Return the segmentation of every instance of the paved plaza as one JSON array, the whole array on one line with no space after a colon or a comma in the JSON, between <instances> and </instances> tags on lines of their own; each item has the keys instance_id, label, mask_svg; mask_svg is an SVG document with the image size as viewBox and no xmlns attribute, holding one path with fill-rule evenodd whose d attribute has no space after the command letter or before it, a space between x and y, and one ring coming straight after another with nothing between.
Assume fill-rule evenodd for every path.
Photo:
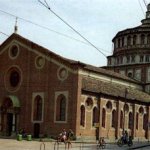
<instances>
[{"instance_id":1,"label":"paved plaza","mask_svg":"<svg viewBox=\"0 0 150 150\"><path fill-rule=\"evenodd\" d=\"M59 147L55 146L55 142L44 142L44 145L43 142L35 141L25 141L27 140L18 141L14 139L0 139L0 150L62 150L67 150L67 148L65 149L65 145L64 144L60 144ZM92 143L94 144L84 143L85 144L77 143L72 143L72 148L71 146L70 150L97 150L97 148L96 144ZM146 146L149 144L150 145L148 142L144 142L146 143L135 143L133 147L131 147L132 149L149 150L150 148L150 146ZM122 147L121 148L119 147L115 144L107 144L105 150L113 149L114 150L120 149L122 150L126 150L130 148L126 145ZM140 147L141 146L143 147Z\"/></svg>"}]
</instances>

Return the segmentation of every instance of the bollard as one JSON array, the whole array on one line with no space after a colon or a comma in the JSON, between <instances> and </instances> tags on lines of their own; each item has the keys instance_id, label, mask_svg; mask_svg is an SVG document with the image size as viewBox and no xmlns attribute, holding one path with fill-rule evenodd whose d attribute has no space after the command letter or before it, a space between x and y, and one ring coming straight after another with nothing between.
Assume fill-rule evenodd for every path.
<instances>
[{"instance_id":1,"label":"bollard","mask_svg":"<svg viewBox=\"0 0 150 150\"><path fill-rule=\"evenodd\" d=\"M57 150L59 150L59 142L57 140L54 144L54 150L56 150L57 147Z\"/></svg>"},{"instance_id":2,"label":"bollard","mask_svg":"<svg viewBox=\"0 0 150 150\"><path fill-rule=\"evenodd\" d=\"M17 140L20 141L22 141L22 135L20 134L17 135Z\"/></svg>"},{"instance_id":3,"label":"bollard","mask_svg":"<svg viewBox=\"0 0 150 150\"><path fill-rule=\"evenodd\" d=\"M32 139L32 135L27 135L27 141L31 141Z\"/></svg>"},{"instance_id":4,"label":"bollard","mask_svg":"<svg viewBox=\"0 0 150 150\"><path fill-rule=\"evenodd\" d=\"M43 141L40 145L40 150L45 150L45 143ZM43 148L42 149L42 147L43 147Z\"/></svg>"}]
</instances>

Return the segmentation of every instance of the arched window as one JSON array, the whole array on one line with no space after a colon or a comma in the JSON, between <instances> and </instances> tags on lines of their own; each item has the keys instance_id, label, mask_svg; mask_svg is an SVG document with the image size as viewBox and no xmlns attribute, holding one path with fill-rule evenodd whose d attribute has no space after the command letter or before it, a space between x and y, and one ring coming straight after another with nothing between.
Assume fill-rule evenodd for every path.
<instances>
[{"instance_id":1,"label":"arched window","mask_svg":"<svg viewBox=\"0 0 150 150\"><path fill-rule=\"evenodd\" d=\"M146 130L148 125L148 118L147 114L144 114L143 119L143 129Z\"/></svg>"},{"instance_id":2,"label":"arched window","mask_svg":"<svg viewBox=\"0 0 150 150\"><path fill-rule=\"evenodd\" d=\"M123 118L124 120L123 115L123 111L121 111L120 114L120 128L123 129Z\"/></svg>"},{"instance_id":3,"label":"arched window","mask_svg":"<svg viewBox=\"0 0 150 150\"><path fill-rule=\"evenodd\" d=\"M99 117L98 112L98 108L96 107L94 107L93 112L93 117L91 118L93 118L92 122L92 126L94 126L94 124L99 122L98 119L99 121L98 115Z\"/></svg>"},{"instance_id":4,"label":"arched window","mask_svg":"<svg viewBox=\"0 0 150 150\"><path fill-rule=\"evenodd\" d=\"M85 106L82 105L80 109L80 125L84 127L85 125Z\"/></svg>"},{"instance_id":5,"label":"arched window","mask_svg":"<svg viewBox=\"0 0 150 150\"><path fill-rule=\"evenodd\" d=\"M106 115L106 111L103 107L102 112L102 127L106 128L105 127L105 123Z\"/></svg>"},{"instance_id":6,"label":"arched window","mask_svg":"<svg viewBox=\"0 0 150 150\"><path fill-rule=\"evenodd\" d=\"M129 114L128 127L130 129L132 129L133 125L133 115L131 111Z\"/></svg>"},{"instance_id":7,"label":"arched window","mask_svg":"<svg viewBox=\"0 0 150 150\"><path fill-rule=\"evenodd\" d=\"M134 63L135 61L135 55L132 55L131 58L131 62Z\"/></svg>"},{"instance_id":8,"label":"arched window","mask_svg":"<svg viewBox=\"0 0 150 150\"><path fill-rule=\"evenodd\" d=\"M145 61L148 62L150 62L150 55L146 55Z\"/></svg>"},{"instance_id":9,"label":"arched window","mask_svg":"<svg viewBox=\"0 0 150 150\"><path fill-rule=\"evenodd\" d=\"M132 72L129 72L127 76L131 78L133 77L133 76Z\"/></svg>"},{"instance_id":10,"label":"arched window","mask_svg":"<svg viewBox=\"0 0 150 150\"><path fill-rule=\"evenodd\" d=\"M142 55L140 55L140 62L143 62L144 60L144 56Z\"/></svg>"},{"instance_id":11,"label":"arched window","mask_svg":"<svg viewBox=\"0 0 150 150\"><path fill-rule=\"evenodd\" d=\"M112 104L109 100L106 104L107 111L111 111L112 109Z\"/></svg>"},{"instance_id":12,"label":"arched window","mask_svg":"<svg viewBox=\"0 0 150 150\"><path fill-rule=\"evenodd\" d=\"M124 112L127 113L129 112L129 108L128 104L124 104Z\"/></svg>"},{"instance_id":13,"label":"arched window","mask_svg":"<svg viewBox=\"0 0 150 150\"><path fill-rule=\"evenodd\" d=\"M136 45L137 37L135 34L133 37L133 45Z\"/></svg>"},{"instance_id":14,"label":"arched window","mask_svg":"<svg viewBox=\"0 0 150 150\"><path fill-rule=\"evenodd\" d=\"M130 56L128 54L127 59L127 63L130 63Z\"/></svg>"},{"instance_id":15,"label":"arched window","mask_svg":"<svg viewBox=\"0 0 150 150\"><path fill-rule=\"evenodd\" d=\"M139 112L142 116L144 113L144 108L141 106L139 109Z\"/></svg>"},{"instance_id":16,"label":"arched window","mask_svg":"<svg viewBox=\"0 0 150 150\"><path fill-rule=\"evenodd\" d=\"M41 121L42 119L42 100L41 95L40 97L39 95L35 97L34 102L34 110L33 115L34 113L33 119L36 121Z\"/></svg>"},{"instance_id":17,"label":"arched window","mask_svg":"<svg viewBox=\"0 0 150 150\"><path fill-rule=\"evenodd\" d=\"M116 115L116 110L113 110L112 113L112 127L114 127L115 129L116 125L116 118L117 120Z\"/></svg>"},{"instance_id":18,"label":"arched window","mask_svg":"<svg viewBox=\"0 0 150 150\"><path fill-rule=\"evenodd\" d=\"M136 113L136 128L138 131L138 125L139 119L139 115L140 114Z\"/></svg>"},{"instance_id":19,"label":"arched window","mask_svg":"<svg viewBox=\"0 0 150 150\"><path fill-rule=\"evenodd\" d=\"M131 44L131 36L128 36L127 39L127 45L130 46Z\"/></svg>"},{"instance_id":20,"label":"arched window","mask_svg":"<svg viewBox=\"0 0 150 150\"><path fill-rule=\"evenodd\" d=\"M56 114L57 112L56 119L58 121L66 121L66 100L65 96L61 94L61 95L58 96L57 101Z\"/></svg>"},{"instance_id":21,"label":"arched window","mask_svg":"<svg viewBox=\"0 0 150 150\"><path fill-rule=\"evenodd\" d=\"M141 44L145 44L145 35L143 33L141 36Z\"/></svg>"}]
</instances>

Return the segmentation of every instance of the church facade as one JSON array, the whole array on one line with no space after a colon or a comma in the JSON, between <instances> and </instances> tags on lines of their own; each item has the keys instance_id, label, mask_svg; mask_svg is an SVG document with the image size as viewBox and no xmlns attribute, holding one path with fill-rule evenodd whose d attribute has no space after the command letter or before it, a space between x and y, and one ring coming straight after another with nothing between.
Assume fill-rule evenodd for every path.
<instances>
[{"instance_id":1,"label":"church facade","mask_svg":"<svg viewBox=\"0 0 150 150\"><path fill-rule=\"evenodd\" d=\"M78 139L82 135L81 137L95 139L98 137L104 137L110 139L120 138L123 130L127 130L134 138L146 139L150 138L149 124L150 120L150 96L147 90L149 86L148 77L146 77L146 69L150 63L145 62L147 60L149 44L145 43L144 46L139 44L135 45L131 44L130 46L126 45L127 41L125 37L129 34L133 34L129 29L120 33L120 31L113 40L115 42L115 46L113 55L108 57L108 67L102 68L96 67L76 61L64 58L41 46L19 35L14 33L0 45L0 120L0 134L6 136L12 136L18 133L19 129L24 129L27 133L31 134L35 137L48 136L56 136L64 129L68 130L72 129ZM148 14L141 27L137 27L141 30L136 29L136 36L139 36L139 33L146 32L147 38L149 20ZM120 57L125 61L125 56L130 56L130 53L134 54L137 49L137 56L135 56L135 63L117 64L121 62ZM140 52L143 56L144 62L138 64L136 60L140 59ZM134 73L134 71L137 79L131 78ZM122 41L119 47L119 41ZM133 42L132 37L129 39ZM125 47L120 47L122 44ZM124 75L127 73L128 77ZM147 14L149 13L149 8Z\"/></svg>"}]
</instances>

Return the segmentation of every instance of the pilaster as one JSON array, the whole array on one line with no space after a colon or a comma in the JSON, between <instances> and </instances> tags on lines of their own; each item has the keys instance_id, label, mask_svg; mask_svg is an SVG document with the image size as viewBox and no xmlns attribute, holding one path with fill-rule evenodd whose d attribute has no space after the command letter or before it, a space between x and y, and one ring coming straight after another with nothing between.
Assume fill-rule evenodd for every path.
<instances>
[{"instance_id":1,"label":"pilaster","mask_svg":"<svg viewBox=\"0 0 150 150\"><path fill-rule=\"evenodd\" d=\"M150 106L148 106L148 123L147 121L148 129L147 133L148 137L147 135L148 138L148 141L150 141Z\"/></svg>"},{"instance_id":2,"label":"pilaster","mask_svg":"<svg viewBox=\"0 0 150 150\"><path fill-rule=\"evenodd\" d=\"M117 139L120 138L120 115L121 109L120 102L118 100L116 109L117 111L117 117L118 121L116 123L116 137Z\"/></svg>"}]
</instances>

